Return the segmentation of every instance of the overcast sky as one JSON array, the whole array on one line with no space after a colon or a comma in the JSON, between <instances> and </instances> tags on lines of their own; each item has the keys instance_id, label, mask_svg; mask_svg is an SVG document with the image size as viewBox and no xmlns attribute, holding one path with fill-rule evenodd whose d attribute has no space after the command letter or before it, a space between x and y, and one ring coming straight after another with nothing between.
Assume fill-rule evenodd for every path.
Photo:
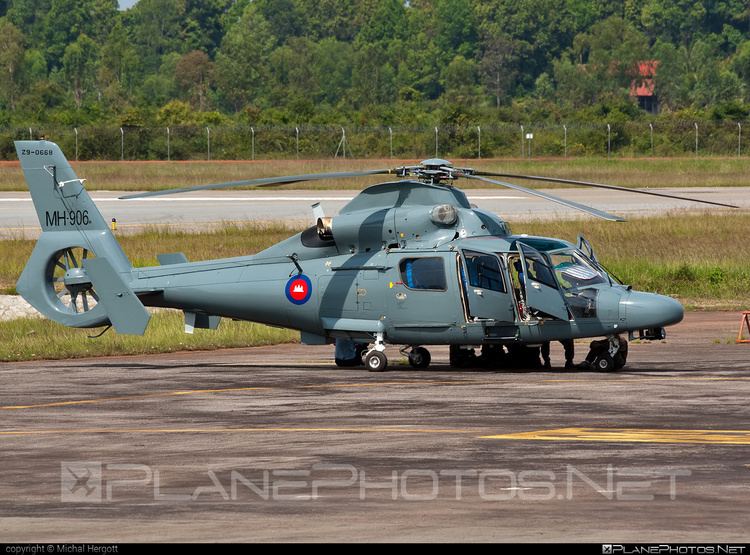
<instances>
[{"instance_id":1,"label":"overcast sky","mask_svg":"<svg viewBox=\"0 0 750 555\"><path fill-rule=\"evenodd\" d=\"M118 0L119 2L120 9L126 9L130 7L135 4L138 0Z\"/></svg>"}]
</instances>

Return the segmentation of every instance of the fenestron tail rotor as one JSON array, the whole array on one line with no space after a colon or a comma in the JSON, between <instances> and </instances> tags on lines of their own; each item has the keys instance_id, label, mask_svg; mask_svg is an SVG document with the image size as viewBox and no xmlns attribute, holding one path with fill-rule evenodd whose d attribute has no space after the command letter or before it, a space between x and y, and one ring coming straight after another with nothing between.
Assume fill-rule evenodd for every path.
<instances>
[{"instance_id":1,"label":"fenestron tail rotor","mask_svg":"<svg viewBox=\"0 0 750 555\"><path fill-rule=\"evenodd\" d=\"M99 298L83 267L84 259L93 258L93 252L83 247L68 247L57 252L52 258L50 269L50 281L56 300L58 310L71 314L83 314L90 311L97 305Z\"/></svg>"}]
</instances>

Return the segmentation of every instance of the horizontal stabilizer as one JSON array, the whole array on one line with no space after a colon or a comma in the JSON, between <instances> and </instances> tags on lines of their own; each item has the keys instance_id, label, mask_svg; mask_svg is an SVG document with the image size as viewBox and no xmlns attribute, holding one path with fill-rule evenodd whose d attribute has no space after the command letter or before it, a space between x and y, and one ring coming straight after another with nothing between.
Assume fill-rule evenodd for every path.
<instances>
[{"instance_id":1,"label":"horizontal stabilizer","mask_svg":"<svg viewBox=\"0 0 750 555\"><path fill-rule=\"evenodd\" d=\"M184 253L180 252L176 253L172 253L158 254L157 258L160 265L168 265L177 264L188 263L188 259Z\"/></svg>"},{"instance_id":2,"label":"horizontal stabilizer","mask_svg":"<svg viewBox=\"0 0 750 555\"><path fill-rule=\"evenodd\" d=\"M103 304L110 322L118 333L133 335L143 335L150 320L150 315L136 295L125 283L106 258L98 257L85 260L84 268L94 287L99 297L99 303Z\"/></svg>"},{"instance_id":3,"label":"horizontal stabilizer","mask_svg":"<svg viewBox=\"0 0 750 555\"><path fill-rule=\"evenodd\" d=\"M221 318L220 316L203 313L198 313L190 311L185 311L185 333L192 334L195 328L216 330L218 328Z\"/></svg>"}]
</instances>

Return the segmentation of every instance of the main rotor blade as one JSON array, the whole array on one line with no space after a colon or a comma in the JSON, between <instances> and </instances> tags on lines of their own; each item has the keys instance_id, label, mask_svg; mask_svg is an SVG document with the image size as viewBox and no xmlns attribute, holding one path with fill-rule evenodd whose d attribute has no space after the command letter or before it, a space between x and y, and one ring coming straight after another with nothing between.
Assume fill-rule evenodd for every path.
<instances>
[{"instance_id":1,"label":"main rotor blade","mask_svg":"<svg viewBox=\"0 0 750 555\"><path fill-rule=\"evenodd\" d=\"M516 190L548 200L576 210L582 211L600 218L611 221L626 221L622 218L608 213L589 206L584 205L536 190L506 182L498 181L474 174L465 174L461 176L470 179L475 179Z\"/></svg>"},{"instance_id":2,"label":"main rotor blade","mask_svg":"<svg viewBox=\"0 0 750 555\"><path fill-rule=\"evenodd\" d=\"M481 175L501 177L515 179L523 179L585 186L606 189L636 193L687 201L700 203L731 208L739 208L738 206L722 203L663 193L647 190L630 188L612 185L583 181L549 177L512 174L507 174L488 172L475 172L475 175Z\"/></svg>"},{"instance_id":3,"label":"main rotor blade","mask_svg":"<svg viewBox=\"0 0 750 555\"><path fill-rule=\"evenodd\" d=\"M249 187L259 187L308 181L328 179L336 179L358 177L393 173L393 170L387 169L380 169L376 170L369 170L349 172L340 172L274 177L252 179L203 185L188 187L171 189L141 193L119 197L120 200L127 200L147 197L168 195L186 192L215 189L219 189L244 186Z\"/></svg>"}]
</instances>

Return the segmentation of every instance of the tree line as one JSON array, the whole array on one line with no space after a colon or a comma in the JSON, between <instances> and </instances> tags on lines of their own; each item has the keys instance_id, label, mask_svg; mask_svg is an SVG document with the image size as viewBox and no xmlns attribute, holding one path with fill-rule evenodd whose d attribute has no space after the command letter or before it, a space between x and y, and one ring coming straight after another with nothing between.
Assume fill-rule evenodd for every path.
<instances>
[{"instance_id":1,"label":"tree line","mask_svg":"<svg viewBox=\"0 0 750 555\"><path fill-rule=\"evenodd\" d=\"M102 125L144 127L163 125L325 125L345 122L361 126L398 125L402 126L461 125L489 122L621 122L650 118L628 94L640 61L659 60L655 84L663 119L741 121L750 114L750 7L745 0L143 0L121 12L116 0L0 0L0 127Z\"/></svg>"}]
</instances>

